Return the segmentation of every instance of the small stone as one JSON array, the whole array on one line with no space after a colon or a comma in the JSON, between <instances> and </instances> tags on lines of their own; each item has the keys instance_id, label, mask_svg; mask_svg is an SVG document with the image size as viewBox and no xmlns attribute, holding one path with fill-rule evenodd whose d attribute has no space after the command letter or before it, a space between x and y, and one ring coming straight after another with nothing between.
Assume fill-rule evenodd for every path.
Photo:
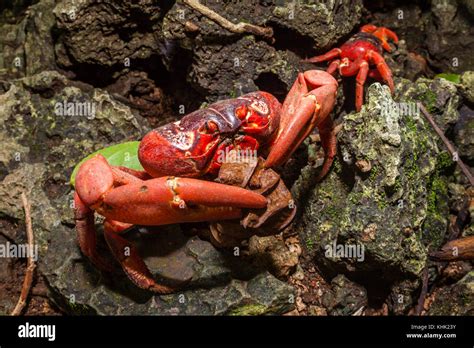
<instances>
[{"instance_id":1,"label":"small stone","mask_svg":"<svg viewBox=\"0 0 474 348\"><path fill-rule=\"evenodd\" d=\"M356 164L357 168L363 173L369 172L370 171L372 167L370 161L364 160L360 160L356 162Z\"/></svg>"},{"instance_id":2,"label":"small stone","mask_svg":"<svg viewBox=\"0 0 474 348\"><path fill-rule=\"evenodd\" d=\"M411 227L406 227L404 228L403 229L403 233L406 237L410 236L413 232L413 229L409 228Z\"/></svg>"},{"instance_id":3,"label":"small stone","mask_svg":"<svg viewBox=\"0 0 474 348\"><path fill-rule=\"evenodd\" d=\"M369 224L363 231L363 235L361 236L361 240L365 242L375 241L377 229L377 224L373 223L371 224Z\"/></svg>"}]
</instances>

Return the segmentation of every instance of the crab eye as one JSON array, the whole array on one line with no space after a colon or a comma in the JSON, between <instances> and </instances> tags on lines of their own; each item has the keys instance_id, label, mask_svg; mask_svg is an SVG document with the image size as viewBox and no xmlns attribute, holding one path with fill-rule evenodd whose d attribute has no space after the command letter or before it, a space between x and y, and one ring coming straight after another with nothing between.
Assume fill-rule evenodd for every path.
<instances>
[{"instance_id":1,"label":"crab eye","mask_svg":"<svg viewBox=\"0 0 474 348\"><path fill-rule=\"evenodd\" d=\"M246 118L248 111L247 107L244 105L242 105L237 108L235 112L237 117L241 120L244 120Z\"/></svg>"},{"instance_id":2,"label":"crab eye","mask_svg":"<svg viewBox=\"0 0 474 348\"><path fill-rule=\"evenodd\" d=\"M202 127L200 131L201 133L206 134L213 134L217 132L218 130L218 126L215 122L211 121L207 121Z\"/></svg>"},{"instance_id":3,"label":"crab eye","mask_svg":"<svg viewBox=\"0 0 474 348\"><path fill-rule=\"evenodd\" d=\"M215 122L211 121L207 121L209 122L206 122L206 126L209 133L216 133L214 132L218 131L218 126Z\"/></svg>"}]
</instances>

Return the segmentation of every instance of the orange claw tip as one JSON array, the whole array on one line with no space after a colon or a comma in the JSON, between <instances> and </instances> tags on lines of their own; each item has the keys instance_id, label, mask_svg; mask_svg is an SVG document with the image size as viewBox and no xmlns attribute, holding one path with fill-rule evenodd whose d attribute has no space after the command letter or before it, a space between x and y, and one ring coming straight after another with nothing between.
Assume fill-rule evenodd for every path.
<instances>
[{"instance_id":1,"label":"orange claw tip","mask_svg":"<svg viewBox=\"0 0 474 348\"><path fill-rule=\"evenodd\" d=\"M279 159L282 159L286 157L284 155L285 149L282 148L282 149L274 147L267 158L264 163L264 167L267 168L274 168L280 166L281 164Z\"/></svg>"},{"instance_id":2,"label":"orange claw tip","mask_svg":"<svg viewBox=\"0 0 474 348\"><path fill-rule=\"evenodd\" d=\"M367 24L363 26L360 29L361 32L373 32L378 29L377 28L375 25L371 24Z\"/></svg>"}]
</instances>

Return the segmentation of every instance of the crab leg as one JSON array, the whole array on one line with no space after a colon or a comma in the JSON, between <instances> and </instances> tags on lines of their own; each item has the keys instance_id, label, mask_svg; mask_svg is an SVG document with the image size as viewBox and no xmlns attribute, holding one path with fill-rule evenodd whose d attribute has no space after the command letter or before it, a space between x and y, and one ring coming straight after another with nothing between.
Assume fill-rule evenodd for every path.
<instances>
[{"instance_id":1,"label":"crab leg","mask_svg":"<svg viewBox=\"0 0 474 348\"><path fill-rule=\"evenodd\" d=\"M119 234L132 226L131 224L127 224L112 220L107 219L104 223L104 237L113 255L131 281L135 283L140 288L162 294L167 294L172 293L186 284L189 280L176 286L172 287L156 283L151 273L143 260L140 256L136 248L133 244Z\"/></svg>"},{"instance_id":2,"label":"crab leg","mask_svg":"<svg viewBox=\"0 0 474 348\"><path fill-rule=\"evenodd\" d=\"M84 203L76 192L74 195L74 215L76 224L76 228L79 246L83 254L99 269L103 271L112 272L112 267L105 261L101 255L97 253L97 245L94 218L94 212L88 207Z\"/></svg>"},{"instance_id":3,"label":"crab leg","mask_svg":"<svg viewBox=\"0 0 474 348\"><path fill-rule=\"evenodd\" d=\"M326 72L318 70L311 70L299 74L282 106L280 126L279 132L271 147L271 149L266 161L265 166L270 167L281 165L287 160L296 149L313 130L316 126L320 127L328 117L334 106L336 92L337 90L337 81L331 75Z\"/></svg>"},{"instance_id":4,"label":"crab leg","mask_svg":"<svg viewBox=\"0 0 474 348\"><path fill-rule=\"evenodd\" d=\"M379 81L383 81L383 79L380 73L377 69L370 69L368 75L369 77Z\"/></svg>"},{"instance_id":5,"label":"crab leg","mask_svg":"<svg viewBox=\"0 0 474 348\"><path fill-rule=\"evenodd\" d=\"M360 69L357 75L356 80L356 111L360 111L362 107L363 101L364 90L364 86L368 73L369 69L369 65L366 61L362 61L360 65Z\"/></svg>"},{"instance_id":6,"label":"crab leg","mask_svg":"<svg viewBox=\"0 0 474 348\"><path fill-rule=\"evenodd\" d=\"M343 58L339 67L339 71L342 76L353 76L357 74L364 59L360 58L355 61L352 61L347 58Z\"/></svg>"},{"instance_id":7,"label":"crab leg","mask_svg":"<svg viewBox=\"0 0 474 348\"><path fill-rule=\"evenodd\" d=\"M376 67L381 76L386 82L389 86L390 89L393 94L394 90L394 83L392 77L391 71L387 64L383 58L380 54L374 51L370 51L368 55L368 57L373 64L377 66Z\"/></svg>"},{"instance_id":8,"label":"crab leg","mask_svg":"<svg viewBox=\"0 0 474 348\"><path fill-rule=\"evenodd\" d=\"M330 60L339 57L341 53L341 49L337 48L335 48L322 55L316 56L313 57L305 60L302 60L302 62L309 63L317 63Z\"/></svg>"},{"instance_id":9,"label":"crab leg","mask_svg":"<svg viewBox=\"0 0 474 348\"><path fill-rule=\"evenodd\" d=\"M170 293L177 289L157 284L133 245L119 234L134 224L149 225L158 225L185 222L207 221L240 218L242 208L264 208L268 202L264 196L238 187L193 179L170 177L165 177L147 180L140 179L141 173L132 171L125 171L117 167L111 167L103 156L98 155L83 163L76 177L75 210L76 227L82 252L99 268L110 271L111 267L100 257L96 250L96 235L94 223L94 210L107 218L104 224L104 236L114 256L126 274L137 286L159 293ZM128 247L128 255L123 251Z\"/></svg>"},{"instance_id":10,"label":"crab leg","mask_svg":"<svg viewBox=\"0 0 474 348\"><path fill-rule=\"evenodd\" d=\"M332 75L336 72L339 67L340 63L340 60L338 59L333 61L329 64L329 65L326 71L328 73Z\"/></svg>"},{"instance_id":11,"label":"crab leg","mask_svg":"<svg viewBox=\"0 0 474 348\"><path fill-rule=\"evenodd\" d=\"M266 199L262 196L251 191L236 187L194 179L169 177L155 178L142 183L133 183L115 188L104 195L103 204L96 209L98 213L110 219L124 221L129 223L145 225L158 225L187 222L209 221L238 218L241 214L241 208L262 208L266 206Z\"/></svg>"},{"instance_id":12,"label":"crab leg","mask_svg":"<svg viewBox=\"0 0 474 348\"><path fill-rule=\"evenodd\" d=\"M318 128L320 134L321 144L325 152L325 159L321 170L316 179L316 181L320 181L328 173L330 169L337 151L337 140L333 122L331 117L327 117Z\"/></svg>"}]
</instances>

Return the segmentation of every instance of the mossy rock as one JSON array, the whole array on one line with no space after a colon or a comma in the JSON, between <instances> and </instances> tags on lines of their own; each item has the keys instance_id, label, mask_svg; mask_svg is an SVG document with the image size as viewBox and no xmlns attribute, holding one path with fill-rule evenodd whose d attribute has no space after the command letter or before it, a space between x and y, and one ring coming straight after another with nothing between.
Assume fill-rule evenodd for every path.
<instances>
[{"instance_id":1,"label":"mossy rock","mask_svg":"<svg viewBox=\"0 0 474 348\"><path fill-rule=\"evenodd\" d=\"M415 280L419 277L427 262L427 246L435 247L441 244L447 225L447 181L440 168L448 162L437 145L437 138L414 106L408 115L399 112L387 87L376 83L369 87L365 104L360 112L345 116L343 129L338 136L338 155L330 174L310 192L300 227L300 235L307 252L326 275L344 273L361 280L361 284L381 290L386 289L407 279ZM362 257L352 257L326 254L334 243L338 246L358 246L364 249ZM304 184L306 179L301 179L298 185Z\"/></svg>"}]
</instances>

